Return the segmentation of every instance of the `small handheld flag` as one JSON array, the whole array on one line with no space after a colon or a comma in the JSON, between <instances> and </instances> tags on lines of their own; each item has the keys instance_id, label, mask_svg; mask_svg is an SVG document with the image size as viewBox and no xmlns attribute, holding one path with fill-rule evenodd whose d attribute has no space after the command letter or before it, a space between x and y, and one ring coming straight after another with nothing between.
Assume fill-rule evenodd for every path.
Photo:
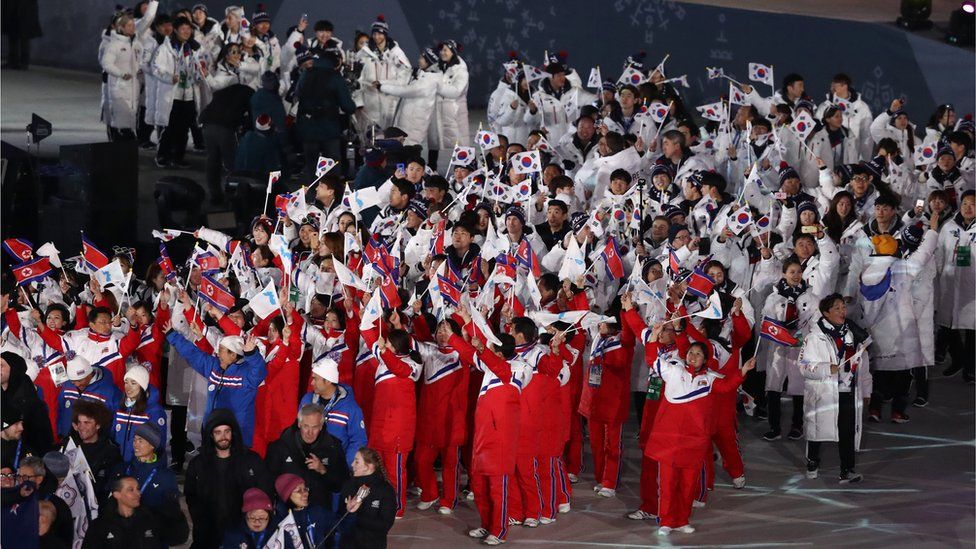
<instances>
[{"instance_id":1,"label":"small handheld flag","mask_svg":"<svg viewBox=\"0 0 976 549\"><path fill-rule=\"evenodd\" d=\"M600 89L602 86L602 79L599 66L591 68L587 83L588 88Z\"/></svg>"},{"instance_id":2,"label":"small handheld flag","mask_svg":"<svg viewBox=\"0 0 976 549\"><path fill-rule=\"evenodd\" d=\"M762 338L782 346L793 347L797 345L798 341L784 325L773 319L768 317L763 317L761 324L761 332L760 334Z\"/></svg>"},{"instance_id":3,"label":"small handheld flag","mask_svg":"<svg viewBox=\"0 0 976 549\"><path fill-rule=\"evenodd\" d=\"M18 263L26 262L33 257L33 244L28 240L21 238L10 238L3 240L2 246L4 250Z\"/></svg>"},{"instance_id":4,"label":"small handheld flag","mask_svg":"<svg viewBox=\"0 0 976 549\"><path fill-rule=\"evenodd\" d=\"M607 276L612 280L616 280L624 277L624 268L617 244L615 239L612 235L608 240L606 245L600 257L604 260Z\"/></svg>"},{"instance_id":5,"label":"small handheld flag","mask_svg":"<svg viewBox=\"0 0 976 549\"><path fill-rule=\"evenodd\" d=\"M46 257L41 257L33 261L16 266L12 269L16 282L16 286L22 286L42 279L50 273L51 269L50 260Z\"/></svg>"},{"instance_id":6,"label":"small handheld flag","mask_svg":"<svg viewBox=\"0 0 976 549\"><path fill-rule=\"evenodd\" d=\"M801 141L805 141L814 130L815 128L815 122L809 113L805 111L801 111L795 118L790 127L795 133Z\"/></svg>"},{"instance_id":7,"label":"small handheld flag","mask_svg":"<svg viewBox=\"0 0 976 549\"><path fill-rule=\"evenodd\" d=\"M713 279L698 267L693 272L688 282L687 292L700 298L707 298L711 293L715 284L715 280Z\"/></svg>"},{"instance_id":8,"label":"small handheld flag","mask_svg":"<svg viewBox=\"0 0 976 549\"><path fill-rule=\"evenodd\" d=\"M200 278L199 293L200 298L224 313L233 308L236 302L235 296L225 287L208 274L205 274Z\"/></svg>"},{"instance_id":9,"label":"small handheld flag","mask_svg":"<svg viewBox=\"0 0 976 549\"><path fill-rule=\"evenodd\" d=\"M535 150L514 154L511 161L516 173L523 174L538 173L542 171L541 160L539 151Z\"/></svg>"},{"instance_id":10,"label":"small handheld flag","mask_svg":"<svg viewBox=\"0 0 976 549\"><path fill-rule=\"evenodd\" d=\"M319 156L316 167L316 177L317 179L322 177L330 171L338 163L334 160L323 156Z\"/></svg>"},{"instance_id":11,"label":"small handheld flag","mask_svg":"<svg viewBox=\"0 0 976 549\"><path fill-rule=\"evenodd\" d=\"M758 63L748 63L749 76L749 80L766 84L775 87L772 68L773 67Z\"/></svg>"}]
</instances>

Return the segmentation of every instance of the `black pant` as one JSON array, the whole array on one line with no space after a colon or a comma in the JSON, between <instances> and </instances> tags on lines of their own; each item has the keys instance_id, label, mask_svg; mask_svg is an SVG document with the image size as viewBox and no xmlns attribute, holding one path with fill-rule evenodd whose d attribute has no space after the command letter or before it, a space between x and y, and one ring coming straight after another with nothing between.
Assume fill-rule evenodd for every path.
<instances>
[{"instance_id":1,"label":"black pant","mask_svg":"<svg viewBox=\"0 0 976 549\"><path fill-rule=\"evenodd\" d=\"M169 122L162 134L157 152L157 156L160 160L179 162L183 161L185 154L189 130L196 116L195 104L193 100L186 101L174 100L169 118Z\"/></svg>"},{"instance_id":2,"label":"black pant","mask_svg":"<svg viewBox=\"0 0 976 549\"><path fill-rule=\"evenodd\" d=\"M30 58L30 39L9 34L8 39L9 48L7 58L7 63L9 68L26 70L29 66Z\"/></svg>"},{"instance_id":3,"label":"black pant","mask_svg":"<svg viewBox=\"0 0 976 549\"><path fill-rule=\"evenodd\" d=\"M149 143L153 129L153 126L145 122L145 118L146 106L140 106L137 112L138 117L136 135L140 144Z\"/></svg>"},{"instance_id":4,"label":"black pant","mask_svg":"<svg viewBox=\"0 0 976 549\"><path fill-rule=\"evenodd\" d=\"M916 390L916 397L928 400L929 396L929 383L926 366L922 366L911 369L911 371Z\"/></svg>"},{"instance_id":5,"label":"black pant","mask_svg":"<svg viewBox=\"0 0 976 549\"><path fill-rule=\"evenodd\" d=\"M206 178L209 191L212 199L222 199L224 195L223 187L221 183L224 172L233 169L237 145L237 138L234 130L215 124L205 124L203 128L203 134L207 144L206 167Z\"/></svg>"},{"instance_id":6,"label":"black pant","mask_svg":"<svg viewBox=\"0 0 976 549\"><path fill-rule=\"evenodd\" d=\"M912 380L912 370L894 371L878 371L873 372L873 391L871 395L870 406L871 411L880 413L884 405L884 401L888 398L892 398L892 413L904 414L909 402L909 396Z\"/></svg>"},{"instance_id":7,"label":"black pant","mask_svg":"<svg viewBox=\"0 0 976 549\"><path fill-rule=\"evenodd\" d=\"M436 171L439 155L439 150L433 149L428 151L428 165L431 169Z\"/></svg>"},{"instance_id":8,"label":"black pant","mask_svg":"<svg viewBox=\"0 0 976 549\"><path fill-rule=\"evenodd\" d=\"M173 464L178 464L181 468L184 463L188 444L186 429L187 411L187 406L169 406L171 411L170 426L170 439L171 455Z\"/></svg>"},{"instance_id":9,"label":"black pant","mask_svg":"<svg viewBox=\"0 0 976 549\"><path fill-rule=\"evenodd\" d=\"M108 137L110 142L127 142L136 140L136 134L131 128L116 128L108 126L107 129Z\"/></svg>"},{"instance_id":10,"label":"black pant","mask_svg":"<svg viewBox=\"0 0 976 549\"><path fill-rule=\"evenodd\" d=\"M305 166L305 171L304 178L310 182L315 180L315 170L319 154L337 161L341 160L341 154L342 150L340 137L323 140L307 140L303 141L303 147Z\"/></svg>"},{"instance_id":11,"label":"black pant","mask_svg":"<svg viewBox=\"0 0 976 549\"><path fill-rule=\"evenodd\" d=\"M854 447L855 429L855 407L854 392L839 392L838 429L839 442L838 443L842 473L852 471L855 465L855 451ZM816 462L819 466L821 442L809 441L807 445L807 459Z\"/></svg>"},{"instance_id":12,"label":"black pant","mask_svg":"<svg viewBox=\"0 0 976 549\"><path fill-rule=\"evenodd\" d=\"M206 140L200 124L199 124L197 120L195 116L190 127L190 132L192 139L193 144L195 148L204 148L206 144Z\"/></svg>"},{"instance_id":13,"label":"black pant","mask_svg":"<svg viewBox=\"0 0 976 549\"><path fill-rule=\"evenodd\" d=\"M972 330L958 329L950 329L947 335L949 356L950 355L953 367L961 365L964 377L968 380L974 379L974 363L976 351L976 331Z\"/></svg>"},{"instance_id":14,"label":"black pant","mask_svg":"<svg viewBox=\"0 0 976 549\"><path fill-rule=\"evenodd\" d=\"M780 432L781 416L781 393L776 391L767 391L767 405L769 425L773 431ZM803 422L803 395L792 396L793 407L791 421L791 429L798 429L802 430Z\"/></svg>"},{"instance_id":15,"label":"black pant","mask_svg":"<svg viewBox=\"0 0 976 549\"><path fill-rule=\"evenodd\" d=\"M647 398L647 392L638 392L634 391L636 392L632 392L632 397L634 405L635 410L637 415L638 427L638 431L640 427L643 415L643 411Z\"/></svg>"}]
</instances>

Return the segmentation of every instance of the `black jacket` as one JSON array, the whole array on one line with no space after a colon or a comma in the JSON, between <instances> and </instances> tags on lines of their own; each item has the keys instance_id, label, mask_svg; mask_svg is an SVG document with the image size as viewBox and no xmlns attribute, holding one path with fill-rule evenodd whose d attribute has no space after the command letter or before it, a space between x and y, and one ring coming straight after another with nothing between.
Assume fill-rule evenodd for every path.
<instances>
[{"instance_id":1,"label":"black jacket","mask_svg":"<svg viewBox=\"0 0 976 549\"><path fill-rule=\"evenodd\" d=\"M298 85L298 93L299 103L297 121L299 133L305 140L326 140L340 137L342 129L342 113L350 114L356 111L356 107L345 81L340 74L330 67L326 59L316 59L313 63L313 67L302 75Z\"/></svg>"},{"instance_id":2,"label":"black jacket","mask_svg":"<svg viewBox=\"0 0 976 549\"><path fill-rule=\"evenodd\" d=\"M265 461L272 478L276 478L285 473L293 473L303 478L309 490L309 506L320 506L332 510L332 494L341 490L349 474L344 452L339 440L328 433L324 426L315 442L310 445L304 445L297 425L292 425L282 432L280 438L268 446ZM326 474L319 474L308 469L304 460L311 454L321 459L326 468Z\"/></svg>"},{"instance_id":3,"label":"black jacket","mask_svg":"<svg viewBox=\"0 0 976 549\"><path fill-rule=\"evenodd\" d=\"M92 443L82 443L76 431L72 430L70 436L78 447L81 448L94 476L94 486L98 502L103 502L107 499L111 474L121 461L121 456L118 446L105 434L100 432L97 441ZM66 445L62 444L62 451Z\"/></svg>"},{"instance_id":4,"label":"black jacket","mask_svg":"<svg viewBox=\"0 0 976 549\"><path fill-rule=\"evenodd\" d=\"M240 428L232 412L228 409L218 408L211 412L202 431L202 447L200 453L188 463L185 479L184 491L193 526L194 547L215 547L221 543L225 529L239 521L244 492L253 486L262 489L272 498L274 493L265 465L257 454L244 446ZM226 475L221 483L217 481L218 469L216 451L211 433L219 425L231 426L232 433L231 455L225 464Z\"/></svg>"},{"instance_id":5,"label":"black jacket","mask_svg":"<svg viewBox=\"0 0 976 549\"><path fill-rule=\"evenodd\" d=\"M564 236L571 231L570 222L564 221L562 228L554 233L551 228L548 222L541 223L535 226L535 230L548 250L552 250L556 246L562 243Z\"/></svg>"},{"instance_id":6,"label":"black jacket","mask_svg":"<svg viewBox=\"0 0 976 549\"><path fill-rule=\"evenodd\" d=\"M82 545L83 549L117 548L122 549L152 549L183 544L187 540L189 531L186 519L178 507L165 513L151 511L143 507L137 508L132 516L124 517L119 514L115 501L111 499L100 511L98 517L89 526Z\"/></svg>"},{"instance_id":7,"label":"black jacket","mask_svg":"<svg viewBox=\"0 0 976 549\"><path fill-rule=\"evenodd\" d=\"M354 518L354 524L347 527L347 533L341 537L340 545L344 548L369 549L381 549L387 547L387 535L395 521L397 503L394 490L380 471L367 476L350 478L343 487L340 501L344 503L347 497L354 496L362 485L367 485L370 491L357 511L344 520L348 521Z\"/></svg>"},{"instance_id":8,"label":"black jacket","mask_svg":"<svg viewBox=\"0 0 976 549\"><path fill-rule=\"evenodd\" d=\"M22 356L12 352L4 352L1 356L8 364L11 370L7 389L0 391L0 399L13 404L23 414L25 444L38 454L42 455L54 447L54 436L48 414L47 406L37 393L37 389L27 375L27 368L25 360Z\"/></svg>"},{"instance_id":9,"label":"black jacket","mask_svg":"<svg viewBox=\"0 0 976 549\"><path fill-rule=\"evenodd\" d=\"M46 472L44 479L38 488L38 493L40 501L48 501L53 504L57 512L57 516L48 534L58 537L68 548L72 546L74 534L74 526L70 509L64 500L55 493L58 487L57 480L50 472Z\"/></svg>"},{"instance_id":10,"label":"black jacket","mask_svg":"<svg viewBox=\"0 0 976 549\"><path fill-rule=\"evenodd\" d=\"M250 127L250 102L254 92L250 87L242 84L237 84L221 89L215 92L211 101L202 111L199 117L200 124L210 124L220 126L235 131L245 128Z\"/></svg>"}]
</instances>

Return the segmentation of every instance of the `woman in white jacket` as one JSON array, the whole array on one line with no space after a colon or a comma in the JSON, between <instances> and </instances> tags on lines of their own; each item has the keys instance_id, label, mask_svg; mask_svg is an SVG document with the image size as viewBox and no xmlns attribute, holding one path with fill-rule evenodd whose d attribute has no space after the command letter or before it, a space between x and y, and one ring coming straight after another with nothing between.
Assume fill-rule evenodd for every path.
<instances>
[{"instance_id":1,"label":"woman in white jacket","mask_svg":"<svg viewBox=\"0 0 976 549\"><path fill-rule=\"evenodd\" d=\"M498 132L508 137L509 143L525 143L533 126L523 121L530 100L529 87L523 72L519 70L516 77L516 82L498 90L496 99L490 106L488 117L497 128Z\"/></svg>"},{"instance_id":2,"label":"woman in white jacket","mask_svg":"<svg viewBox=\"0 0 976 549\"><path fill-rule=\"evenodd\" d=\"M371 38L367 46L359 51L359 61L364 65L360 77L361 88L354 97L357 107L362 107L371 122L382 130L392 125L396 112L398 98L381 91L374 84L375 82L398 83L404 82L410 77L412 68L409 61L403 51L389 35L389 27L381 15L373 24L371 30Z\"/></svg>"},{"instance_id":3,"label":"woman in white jacket","mask_svg":"<svg viewBox=\"0 0 976 549\"><path fill-rule=\"evenodd\" d=\"M259 69L258 62L251 57L242 57L242 49L240 44L230 43L224 45L217 59L216 64L212 70L208 72L205 79L212 93L236 84L246 85L253 88L252 83Z\"/></svg>"},{"instance_id":4,"label":"woman in white jacket","mask_svg":"<svg viewBox=\"0 0 976 549\"><path fill-rule=\"evenodd\" d=\"M817 158L813 158L810 154L802 154L800 172L805 187L816 186L818 181L818 159L822 159L827 169L831 171L837 166L844 164L857 164L861 159L858 146L857 135L844 125L843 113L835 106L829 106L825 111L821 121L823 126L807 139L807 144Z\"/></svg>"},{"instance_id":5,"label":"woman in white jacket","mask_svg":"<svg viewBox=\"0 0 976 549\"><path fill-rule=\"evenodd\" d=\"M437 54L430 48L426 48L418 60L418 64L406 84L395 81L380 81L375 88L388 95L399 99L393 124L406 133L405 145L425 145L435 106L437 90L442 74L436 70Z\"/></svg>"},{"instance_id":6,"label":"woman in white jacket","mask_svg":"<svg viewBox=\"0 0 976 549\"><path fill-rule=\"evenodd\" d=\"M838 294L831 294L820 301L818 309L821 317L812 324L804 340L799 356L799 369L804 378L804 424L807 443L807 478L814 479L819 475L821 442L838 442L840 458L839 484L857 483L863 479L855 470L855 452L859 444L861 429L861 395L865 387L870 387L870 374L864 346L865 334L860 328L848 321L844 298Z\"/></svg>"},{"instance_id":7,"label":"woman in white jacket","mask_svg":"<svg viewBox=\"0 0 976 549\"><path fill-rule=\"evenodd\" d=\"M433 123L429 126L428 147L428 166L436 171L439 150L467 144L467 107L466 98L468 86L468 71L466 63L457 55L458 46L455 41L449 40L439 46L439 58L438 68L443 74L438 84ZM463 122L460 118L463 113L465 118Z\"/></svg>"},{"instance_id":8,"label":"woman in white jacket","mask_svg":"<svg viewBox=\"0 0 976 549\"><path fill-rule=\"evenodd\" d=\"M107 127L110 141L130 141L135 139L140 90L138 78L142 56L142 44L135 39L136 23L130 15L121 15L116 20L101 57L101 67L107 75L107 100L102 118Z\"/></svg>"},{"instance_id":9,"label":"woman in white jacket","mask_svg":"<svg viewBox=\"0 0 976 549\"><path fill-rule=\"evenodd\" d=\"M898 144L902 158L910 168L914 167L913 157L916 142L915 127L909 120L907 113L903 109L905 104L899 99L895 99L891 104L889 109L879 114L872 123L870 128L873 139L877 143L887 137L892 139Z\"/></svg>"},{"instance_id":10,"label":"woman in white jacket","mask_svg":"<svg viewBox=\"0 0 976 549\"><path fill-rule=\"evenodd\" d=\"M974 379L974 347L976 324L976 265L973 261L972 250L976 243L976 191L968 190L962 194L959 212L943 226L940 232L936 254L936 265L938 273L938 284L940 291L937 305L938 325L949 330L949 350L952 365L944 371L944 375L954 375L962 370L965 380L971 383Z\"/></svg>"},{"instance_id":11,"label":"woman in white jacket","mask_svg":"<svg viewBox=\"0 0 976 549\"><path fill-rule=\"evenodd\" d=\"M176 21L173 32L159 47L153 60L152 71L156 81L155 116L154 125L166 127L161 137L156 157L157 166L164 167L171 165L178 167L188 167L183 159L186 147L187 134L195 119L205 95L202 91L206 68L201 64L199 44L192 40L193 29L189 21L181 18Z\"/></svg>"}]
</instances>

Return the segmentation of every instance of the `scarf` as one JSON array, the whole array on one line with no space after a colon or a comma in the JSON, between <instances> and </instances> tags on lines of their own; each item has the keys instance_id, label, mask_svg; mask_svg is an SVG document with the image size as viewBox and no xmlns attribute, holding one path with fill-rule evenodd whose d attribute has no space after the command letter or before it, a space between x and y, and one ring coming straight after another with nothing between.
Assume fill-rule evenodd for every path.
<instances>
[{"instance_id":1,"label":"scarf","mask_svg":"<svg viewBox=\"0 0 976 549\"><path fill-rule=\"evenodd\" d=\"M796 303L799 298L808 288L808 283L802 279L798 286L790 286L785 279L780 279L775 286L775 291L787 300L784 322L785 326L792 330L798 328L799 312Z\"/></svg>"},{"instance_id":2,"label":"scarf","mask_svg":"<svg viewBox=\"0 0 976 549\"><path fill-rule=\"evenodd\" d=\"M651 199L663 205L667 203L676 196L680 196L680 189L674 183L670 183L666 188L662 190L652 185L649 186L648 193Z\"/></svg>"},{"instance_id":3,"label":"scarf","mask_svg":"<svg viewBox=\"0 0 976 549\"><path fill-rule=\"evenodd\" d=\"M827 134L830 144L831 148L841 145L846 137L846 132L844 127L842 126L836 130L831 130L825 126L825 130Z\"/></svg>"},{"instance_id":4,"label":"scarf","mask_svg":"<svg viewBox=\"0 0 976 549\"><path fill-rule=\"evenodd\" d=\"M90 328L88 332L88 338L93 341L101 343L109 341L111 339L111 335L103 335L96 332Z\"/></svg>"},{"instance_id":5,"label":"scarf","mask_svg":"<svg viewBox=\"0 0 976 549\"><path fill-rule=\"evenodd\" d=\"M824 318L818 319L818 324L823 333L832 338L837 348L837 354L838 364L853 355L855 349L853 344L849 345L846 342L846 337L851 328L846 321L841 326L835 326Z\"/></svg>"}]
</instances>

